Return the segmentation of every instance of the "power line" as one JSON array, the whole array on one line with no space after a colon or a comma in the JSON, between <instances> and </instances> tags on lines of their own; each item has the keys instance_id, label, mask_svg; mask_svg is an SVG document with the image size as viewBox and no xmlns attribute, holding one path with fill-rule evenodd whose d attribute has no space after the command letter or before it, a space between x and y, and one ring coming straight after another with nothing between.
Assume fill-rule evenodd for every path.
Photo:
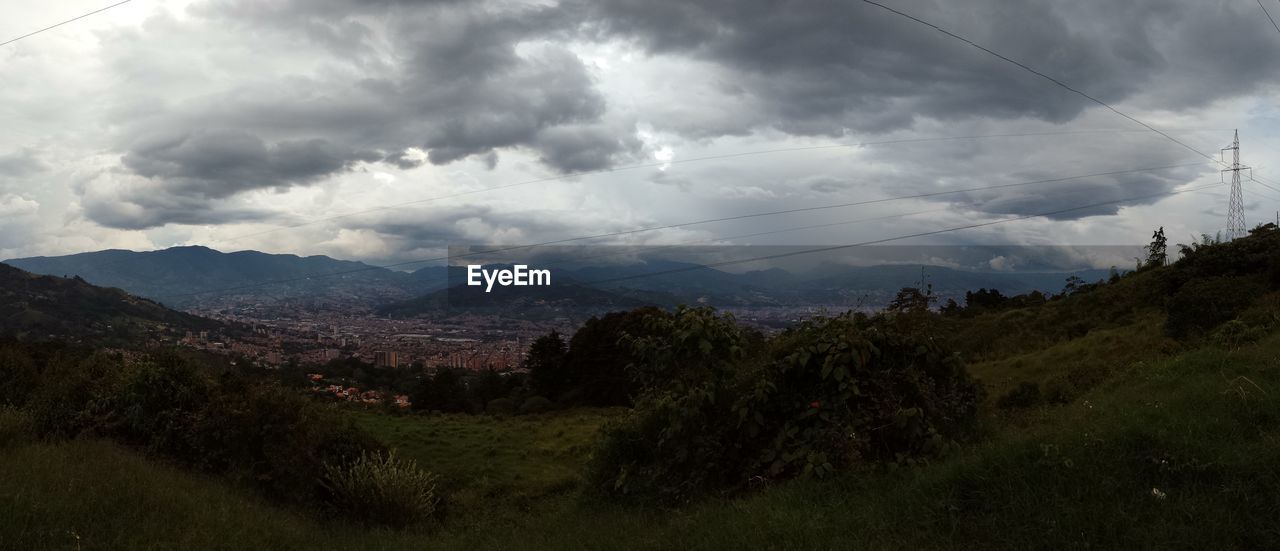
<instances>
[{"instance_id":1,"label":"power line","mask_svg":"<svg viewBox=\"0 0 1280 551\"><path fill-rule=\"evenodd\" d=\"M401 208L436 201L542 183L586 176L642 169L768 154L834 149L976 139L1073 135L1111 133L1146 132L1142 130L1113 129L1010 133L982 135L951 136L927 138L906 138L902 139L768 149L657 162L644 163L537 178L523 181L376 207L328 217L323 217L261 231L234 236L222 241L230 242L340 219ZM1197 129L1186 131L1201 132Z\"/></svg>"},{"instance_id":2,"label":"power line","mask_svg":"<svg viewBox=\"0 0 1280 551\"><path fill-rule=\"evenodd\" d=\"M1104 172L1082 175L943 191L828 205L779 210L662 225L547 241L535 244L514 246L454 256L446 256L333 272L251 283L242 285L196 292L166 295L162 297L175 298L235 291L269 285L286 283L324 277L333 277L374 270L394 268L439 261L444 261L454 258L529 249L580 241L635 234L666 229L776 215L797 213L882 203L894 201L925 198L953 194L1067 181L1104 176L1153 171L1174 168L1203 165L1203 162L1126 170Z\"/></svg>"},{"instance_id":3,"label":"power line","mask_svg":"<svg viewBox=\"0 0 1280 551\"><path fill-rule=\"evenodd\" d=\"M1202 152L1165 132L1158 129L1153 126L1117 109L1109 104L1040 71L945 29L939 26L872 0L862 0L863 2L877 7L931 28L941 33L965 43L973 47L1007 62L1104 107L1114 113L1134 122L1182 147L1219 164L1225 164L1208 154Z\"/></svg>"},{"instance_id":4,"label":"power line","mask_svg":"<svg viewBox=\"0 0 1280 551\"><path fill-rule=\"evenodd\" d=\"M945 207L941 208L882 216L811 225L800 226L729 236L720 236L704 239L671 244L664 244L645 247L629 248L604 254L579 257L578 261L595 259L626 254L632 254L701 244L763 236L799 231L834 227L895 219L950 210ZM479 251L466 255L458 255L454 257L490 254L496 251Z\"/></svg>"},{"instance_id":5,"label":"power line","mask_svg":"<svg viewBox=\"0 0 1280 551\"><path fill-rule=\"evenodd\" d=\"M1063 209L937 230L849 244L809 249L756 257L711 263L594 281L584 283L590 285L618 282L651 277L765 260L770 260L879 244L913 238L922 237L989 226L1034 218L1054 215L1143 199L1185 193L1222 185L1221 182L1200 187L1103 202Z\"/></svg>"},{"instance_id":6,"label":"power line","mask_svg":"<svg viewBox=\"0 0 1280 551\"><path fill-rule=\"evenodd\" d=\"M1280 188L1274 187L1266 183L1258 177L1254 175L1251 180L1252 182L1277 192L1280 192Z\"/></svg>"},{"instance_id":7,"label":"power line","mask_svg":"<svg viewBox=\"0 0 1280 551\"><path fill-rule=\"evenodd\" d=\"M1258 0L1258 4L1263 11L1266 15L1268 19L1276 29L1280 33L1280 25L1277 25L1276 21L1272 17L1268 10L1267 10L1261 1L1262 0Z\"/></svg>"},{"instance_id":8,"label":"power line","mask_svg":"<svg viewBox=\"0 0 1280 551\"><path fill-rule=\"evenodd\" d=\"M4 42L0 42L0 46L4 46L18 41L79 20L108 10L127 3L133 0L124 0L117 3L99 9L55 24L8 40Z\"/></svg>"}]
</instances>

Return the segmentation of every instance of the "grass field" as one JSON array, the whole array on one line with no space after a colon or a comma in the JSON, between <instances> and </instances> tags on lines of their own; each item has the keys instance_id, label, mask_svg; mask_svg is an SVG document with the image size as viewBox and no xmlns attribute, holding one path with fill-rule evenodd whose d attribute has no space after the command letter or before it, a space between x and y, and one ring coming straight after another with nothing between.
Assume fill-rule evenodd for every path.
<instances>
[{"instance_id":1,"label":"grass field","mask_svg":"<svg viewBox=\"0 0 1280 551\"><path fill-rule=\"evenodd\" d=\"M0 459L0 548L13 549L221 548L226 549L364 548L369 549L848 549L988 548L992 549L1181 548L1250 549L1271 547L1280 535L1280 361L1280 334L1234 352L1211 348L1155 357L1122 367L1070 405L984 413L988 437L948 459L928 466L796 482L735 499L713 500L673 512L625 509L580 498L577 477L597 427L618 412L586 411L513 418L355 414L357 422L440 476L453 497L446 523L397 533L329 522L267 504L245 491L149 460L116 445L89 440L41 444L8 437ZM1026 356L1019 368L1035 374L1058 355ZM999 365L987 365L987 377L999 372Z\"/></svg>"},{"instance_id":2,"label":"grass field","mask_svg":"<svg viewBox=\"0 0 1280 551\"><path fill-rule=\"evenodd\" d=\"M622 410L583 409L557 413L503 418L457 414L396 416L377 413L353 412L357 424L396 449L403 457L413 459L422 467L436 473L446 494L450 495L449 508L452 525L493 524L501 518L510 523L551 508L564 508L580 488L582 471L599 428L609 419L622 415Z\"/></svg>"}]
</instances>

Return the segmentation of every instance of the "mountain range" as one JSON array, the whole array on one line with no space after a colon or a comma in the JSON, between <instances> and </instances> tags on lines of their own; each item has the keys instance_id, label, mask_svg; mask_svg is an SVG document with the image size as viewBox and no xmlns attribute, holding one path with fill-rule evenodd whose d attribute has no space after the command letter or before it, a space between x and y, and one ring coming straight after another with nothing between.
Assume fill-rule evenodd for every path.
<instances>
[{"instance_id":1,"label":"mountain range","mask_svg":"<svg viewBox=\"0 0 1280 551\"><path fill-rule=\"evenodd\" d=\"M408 299L443 286L443 276L436 282L428 280L433 274L428 271L419 276L351 261L338 260L325 256L301 256L245 251L225 253L201 246L186 246L146 252L108 250L53 257L35 257L6 260L7 264L35 273L53 275L78 276L95 285L114 287L176 307L187 308L209 304L230 304L288 300L305 300L317 303L373 304Z\"/></svg>"},{"instance_id":2,"label":"mountain range","mask_svg":"<svg viewBox=\"0 0 1280 551\"><path fill-rule=\"evenodd\" d=\"M429 266L413 272L396 271L359 262L339 260L324 256L303 256L246 251L226 253L197 245L145 252L110 250L61 256L12 259L4 263L35 273L78 277L95 285L118 288L177 308L226 307L282 302L305 307L363 309L396 316L410 316L437 311L453 303L448 297L473 296L467 306L501 307L505 312L535 307L588 307L621 308L644 304L702 303L723 307L750 307L815 305L877 308L885 305L898 289L925 281L943 301L951 297L962 303L964 292L986 287L1008 294L1060 291L1069 275L1091 282L1107 277L1108 270L1086 270L1071 272L981 272L915 264L887 264L870 266L822 265L797 274L780 268L734 273L671 260L651 260L629 264L551 267L555 284L546 290L527 287L496 294L477 295L465 287L464 267Z\"/></svg>"}]
</instances>

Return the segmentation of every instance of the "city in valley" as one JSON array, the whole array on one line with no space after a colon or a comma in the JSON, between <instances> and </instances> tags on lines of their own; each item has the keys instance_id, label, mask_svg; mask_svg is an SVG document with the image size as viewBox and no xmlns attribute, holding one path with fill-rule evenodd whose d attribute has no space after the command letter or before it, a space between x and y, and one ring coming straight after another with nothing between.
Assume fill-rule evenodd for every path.
<instances>
[{"instance_id":1,"label":"city in valley","mask_svg":"<svg viewBox=\"0 0 1280 551\"><path fill-rule=\"evenodd\" d=\"M560 315L529 318L489 313L453 312L403 319L382 316L350 304L347 308L286 307L276 303L269 307L240 300L226 303L210 301L189 309L190 313L226 323L223 330L189 331L177 336L180 345L228 357L234 364L269 369L293 368L308 372L313 390L332 393L343 399L371 403L387 401L406 408L410 405L405 393L383 388L364 388L350 377L321 374L324 366L335 364L358 365L367 370L401 370L417 377L443 369L458 369L476 374L490 370L503 374L522 373L529 345L536 339L553 331L570 336L593 312L572 311ZM748 308L735 311L742 323L768 333L810 317L834 311L839 307L797 306Z\"/></svg>"},{"instance_id":2,"label":"city in valley","mask_svg":"<svg viewBox=\"0 0 1280 551\"><path fill-rule=\"evenodd\" d=\"M469 313L402 319L380 316L370 312L354 313L298 310L291 315L280 314L267 318L251 315L252 308L210 310L194 308L191 313L250 331L187 332L181 339L182 345L246 360L259 367L278 368L291 364L306 366L353 358L378 368L453 368L473 370L520 370L530 342L553 331L570 336L590 315L581 313L545 319L524 319L496 314ZM836 307L798 306L742 309L734 311L746 325L754 325L766 333L818 314L834 311Z\"/></svg>"}]
</instances>

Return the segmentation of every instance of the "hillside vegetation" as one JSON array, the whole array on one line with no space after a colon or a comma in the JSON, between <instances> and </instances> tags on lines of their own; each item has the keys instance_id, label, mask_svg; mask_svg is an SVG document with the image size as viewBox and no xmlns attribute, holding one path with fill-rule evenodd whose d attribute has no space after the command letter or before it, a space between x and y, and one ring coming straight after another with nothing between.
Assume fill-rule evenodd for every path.
<instances>
[{"instance_id":1,"label":"hillside vegetation","mask_svg":"<svg viewBox=\"0 0 1280 551\"><path fill-rule=\"evenodd\" d=\"M219 326L217 322L168 309L152 301L134 296L117 289L96 287L78 278L35 275L0 263L0 334L31 339L55 338L130 343L149 336L172 335L183 331L212 329Z\"/></svg>"},{"instance_id":2,"label":"hillside vegetation","mask_svg":"<svg viewBox=\"0 0 1280 551\"><path fill-rule=\"evenodd\" d=\"M0 412L0 548L80 547L84 549L138 547L445 549L846 549L1267 548L1280 536L1274 516L1280 505L1280 257L1280 232L1271 226L1230 244L1196 244L1171 266L1157 262L1107 283L1072 282L1062 295L987 298L933 313L926 293L906 289L884 314L819 320L766 340L710 310L683 310L647 316L640 336L627 336L638 393L629 409L574 409L526 416L344 413L361 430L436 475L444 512L432 521L394 530L259 497L252 484L177 467L148 450L102 430L70 440L42 437L25 407ZM591 386L597 379L538 377L530 379ZM564 405L593 389L568 389ZM556 360L541 365L554 370L570 364Z\"/></svg>"}]
</instances>

